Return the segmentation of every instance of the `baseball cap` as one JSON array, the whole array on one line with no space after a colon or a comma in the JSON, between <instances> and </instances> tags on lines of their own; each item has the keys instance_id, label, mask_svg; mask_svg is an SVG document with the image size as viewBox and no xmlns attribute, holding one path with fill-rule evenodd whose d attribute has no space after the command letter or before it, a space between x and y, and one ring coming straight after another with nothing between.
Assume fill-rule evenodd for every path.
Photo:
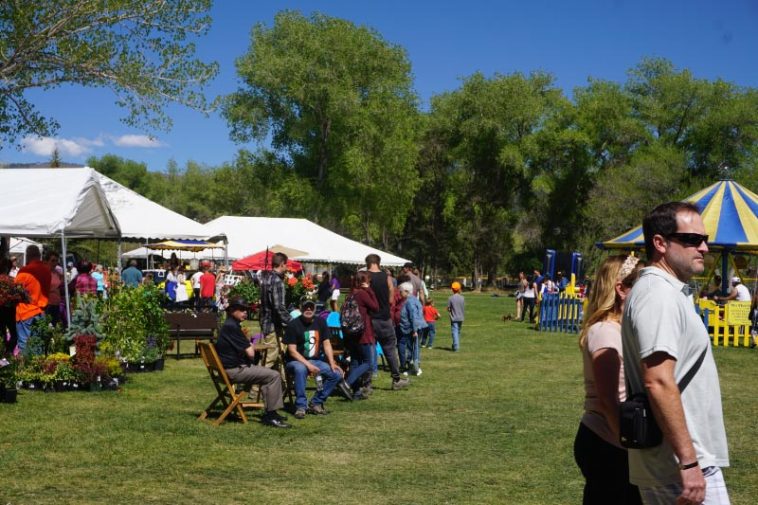
<instances>
[{"instance_id":1,"label":"baseball cap","mask_svg":"<svg viewBox=\"0 0 758 505\"><path fill-rule=\"evenodd\" d=\"M736 277L736 276L731 279L732 284L733 283L740 283L741 281L740 277Z\"/></svg>"},{"instance_id":2,"label":"baseball cap","mask_svg":"<svg viewBox=\"0 0 758 505\"><path fill-rule=\"evenodd\" d=\"M311 308L315 308L315 302L309 298L307 297L302 297L300 301L300 306L301 310L305 310L306 306L310 306Z\"/></svg>"},{"instance_id":3,"label":"baseball cap","mask_svg":"<svg viewBox=\"0 0 758 505\"><path fill-rule=\"evenodd\" d=\"M451 288L454 291L460 291L461 289L461 285L458 281L452 283Z\"/></svg>"}]
</instances>

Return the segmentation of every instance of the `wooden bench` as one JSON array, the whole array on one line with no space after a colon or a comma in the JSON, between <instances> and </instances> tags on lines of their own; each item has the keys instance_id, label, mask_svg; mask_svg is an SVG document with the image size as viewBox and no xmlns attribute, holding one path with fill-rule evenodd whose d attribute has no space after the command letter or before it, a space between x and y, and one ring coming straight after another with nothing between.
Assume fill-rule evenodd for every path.
<instances>
[{"instance_id":1,"label":"wooden bench","mask_svg":"<svg viewBox=\"0 0 758 505\"><path fill-rule=\"evenodd\" d=\"M195 357L199 356L199 344L201 340L214 340L218 332L218 321L216 313L206 312L189 313L187 312L165 312L164 317L169 327L169 338L175 342L176 350L175 358L177 359L190 356ZM180 348L180 342L183 340L194 340L195 344L193 353L181 353Z\"/></svg>"}]
</instances>

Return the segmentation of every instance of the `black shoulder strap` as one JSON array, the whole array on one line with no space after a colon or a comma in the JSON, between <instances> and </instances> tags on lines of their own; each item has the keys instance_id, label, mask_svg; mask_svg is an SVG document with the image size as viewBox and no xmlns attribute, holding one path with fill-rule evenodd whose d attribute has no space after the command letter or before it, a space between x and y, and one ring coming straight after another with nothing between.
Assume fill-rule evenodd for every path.
<instances>
[{"instance_id":1,"label":"black shoulder strap","mask_svg":"<svg viewBox=\"0 0 758 505\"><path fill-rule=\"evenodd\" d=\"M680 393L681 394L687 386L699 369L706 355L709 343L706 347L701 354L696 362L679 383L678 385Z\"/></svg>"}]
</instances>

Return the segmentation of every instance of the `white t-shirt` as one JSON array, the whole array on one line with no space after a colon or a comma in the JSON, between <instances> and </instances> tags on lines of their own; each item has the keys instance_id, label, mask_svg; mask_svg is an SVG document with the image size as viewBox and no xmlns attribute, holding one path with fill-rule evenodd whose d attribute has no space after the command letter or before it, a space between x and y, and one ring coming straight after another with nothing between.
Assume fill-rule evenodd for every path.
<instances>
[{"instance_id":1,"label":"white t-shirt","mask_svg":"<svg viewBox=\"0 0 758 505\"><path fill-rule=\"evenodd\" d=\"M193 289L200 289L200 278L203 274L203 272L202 271L198 271L192 275L191 280L192 285Z\"/></svg>"},{"instance_id":2,"label":"white t-shirt","mask_svg":"<svg viewBox=\"0 0 758 505\"><path fill-rule=\"evenodd\" d=\"M736 290L737 294L735 301L746 302L751 301L751 295L749 290L744 284L740 283L733 287Z\"/></svg>"},{"instance_id":3,"label":"white t-shirt","mask_svg":"<svg viewBox=\"0 0 758 505\"><path fill-rule=\"evenodd\" d=\"M622 323L622 341L624 352L624 362L629 394L644 391L640 361L657 352L664 352L676 360L674 375L677 383L688 373L705 348L706 354L701 366L681 396L686 423L701 468L712 466L724 467L729 466L728 450L723 417L719 379L706 327L694 307L691 295L684 283L657 267L648 267L641 270L640 276L626 300ZM630 482L642 487L652 487L681 482L678 463L671 446L665 441L657 447L646 449L629 449Z\"/></svg>"}]
</instances>

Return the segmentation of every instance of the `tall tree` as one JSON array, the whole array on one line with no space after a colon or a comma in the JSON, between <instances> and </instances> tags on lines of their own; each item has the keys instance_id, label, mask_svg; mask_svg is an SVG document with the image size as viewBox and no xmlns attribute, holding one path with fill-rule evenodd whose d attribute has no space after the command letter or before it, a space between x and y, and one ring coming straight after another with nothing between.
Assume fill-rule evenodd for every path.
<instances>
[{"instance_id":1,"label":"tall tree","mask_svg":"<svg viewBox=\"0 0 758 505\"><path fill-rule=\"evenodd\" d=\"M430 124L434 133L430 138L443 138L448 151L450 188L445 205L448 222L456 231L459 238L456 243L460 260L466 261L475 280L483 273L487 275L487 283L493 283L498 270L514 251L515 241L528 248L537 246L530 240L519 240L517 224L526 222L533 217L532 180L538 173L529 161L533 151L534 136L558 106L565 101L560 91L554 87L552 76L539 72L526 77L519 73L506 76L496 75L489 79L478 73L466 79L460 90L433 97Z\"/></svg>"},{"instance_id":2,"label":"tall tree","mask_svg":"<svg viewBox=\"0 0 758 505\"><path fill-rule=\"evenodd\" d=\"M312 202L311 218L327 224L338 225L369 241L384 241L386 234L401 231L419 180L414 165L417 149L415 144L416 98L411 88L410 64L404 49L387 42L371 29L319 14L307 18L298 13L286 11L276 15L273 27L254 26L249 52L237 60L237 70L245 86L227 98L223 112L230 123L232 138L242 142L270 138L275 153L289 160L292 168L302 181L308 181L320 198Z\"/></svg>"},{"instance_id":3,"label":"tall tree","mask_svg":"<svg viewBox=\"0 0 758 505\"><path fill-rule=\"evenodd\" d=\"M49 89L65 84L111 88L116 93L118 105L126 108L128 112L124 119L127 124L149 128L169 128L172 120L163 112L167 102L177 102L203 110L208 108L202 92L203 86L218 73L216 63L207 64L195 58L194 38L207 32L210 21L208 14L211 0L8 0L0 3L0 147L26 134L49 135L57 128L56 120L43 117L25 97L25 91L36 88Z\"/></svg>"}]
</instances>

